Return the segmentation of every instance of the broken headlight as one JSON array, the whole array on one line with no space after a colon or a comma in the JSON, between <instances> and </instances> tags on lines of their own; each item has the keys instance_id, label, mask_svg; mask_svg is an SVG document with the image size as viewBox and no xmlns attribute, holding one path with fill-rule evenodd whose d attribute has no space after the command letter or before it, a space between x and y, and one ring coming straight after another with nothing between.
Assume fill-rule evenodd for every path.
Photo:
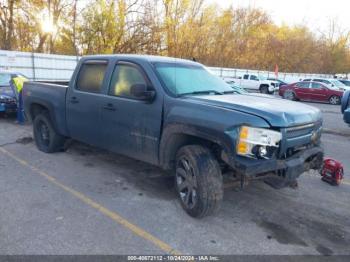
<instances>
[{"instance_id":1,"label":"broken headlight","mask_svg":"<svg viewBox=\"0 0 350 262\"><path fill-rule=\"evenodd\" d=\"M260 158L270 158L273 153L278 146L282 138L282 136L280 132L262 128L257 128L246 126L242 126L240 129L237 145L236 151L238 155L250 157Z\"/></svg>"}]
</instances>

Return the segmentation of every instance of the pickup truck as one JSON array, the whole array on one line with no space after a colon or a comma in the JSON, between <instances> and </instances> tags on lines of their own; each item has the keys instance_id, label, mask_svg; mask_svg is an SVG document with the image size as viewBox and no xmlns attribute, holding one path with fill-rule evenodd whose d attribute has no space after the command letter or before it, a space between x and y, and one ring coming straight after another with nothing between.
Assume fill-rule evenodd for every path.
<instances>
[{"instance_id":1,"label":"pickup truck","mask_svg":"<svg viewBox=\"0 0 350 262\"><path fill-rule=\"evenodd\" d=\"M174 176L176 190L182 206L187 213L194 217L201 217L214 213L220 205L223 195L223 179L230 179L243 189L251 180L258 179L264 181L275 188L279 188L296 185L296 180L303 172L320 167L323 157L323 150L320 145L322 118L320 111L313 107L294 102L257 94L238 94L222 80L208 72L201 64L191 61L165 57L132 55L107 55L81 57L69 83L53 83L25 82L23 92L25 112L29 120L33 122L33 134L38 149L44 152L50 153L64 150L66 138L73 139L158 166L165 170L164 174Z\"/></svg>"},{"instance_id":2,"label":"pickup truck","mask_svg":"<svg viewBox=\"0 0 350 262\"><path fill-rule=\"evenodd\" d=\"M259 91L260 93L267 94L272 94L277 90L278 90L279 85L278 81L274 80L268 80L264 77L253 74L244 74L243 77L238 80L237 83L240 87L246 89L254 91Z\"/></svg>"},{"instance_id":3,"label":"pickup truck","mask_svg":"<svg viewBox=\"0 0 350 262\"><path fill-rule=\"evenodd\" d=\"M350 125L350 90L344 93L341 102L341 110L343 114L343 116L344 122Z\"/></svg>"}]
</instances>

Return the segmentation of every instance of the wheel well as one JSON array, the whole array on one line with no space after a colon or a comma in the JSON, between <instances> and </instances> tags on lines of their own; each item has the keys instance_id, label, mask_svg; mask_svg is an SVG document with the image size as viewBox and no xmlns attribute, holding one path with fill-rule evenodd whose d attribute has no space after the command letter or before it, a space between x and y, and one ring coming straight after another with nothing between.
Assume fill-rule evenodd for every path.
<instances>
[{"instance_id":1,"label":"wheel well","mask_svg":"<svg viewBox=\"0 0 350 262\"><path fill-rule=\"evenodd\" d=\"M48 111L48 108L40 104L35 103L30 106L30 115L32 120L34 120L37 115L44 111Z\"/></svg>"},{"instance_id":2,"label":"wheel well","mask_svg":"<svg viewBox=\"0 0 350 262\"><path fill-rule=\"evenodd\" d=\"M270 86L266 84L261 84L259 88L260 90L263 86L264 87L268 88Z\"/></svg>"},{"instance_id":3,"label":"wheel well","mask_svg":"<svg viewBox=\"0 0 350 262\"><path fill-rule=\"evenodd\" d=\"M176 152L182 147L186 145L201 145L206 147L210 149L213 154L220 163L221 157L222 147L218 144L209 140L198 137L192 135L184 134L172 134L167 140L161 148L161 164L165 170L173 170L175 166Z\"/></svg>"}]
</instances>

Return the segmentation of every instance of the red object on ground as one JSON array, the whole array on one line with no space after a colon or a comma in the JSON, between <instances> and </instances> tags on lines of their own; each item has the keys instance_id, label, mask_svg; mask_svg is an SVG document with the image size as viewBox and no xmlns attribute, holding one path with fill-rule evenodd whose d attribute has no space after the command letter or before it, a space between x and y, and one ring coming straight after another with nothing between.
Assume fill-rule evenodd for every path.
<instances>
[{"instance_id":1,"label":"red object on ground","mask_svg":"<svg viewBox=\"0 0 350 262\"><path fill-rule=\"evenodd\" d=\"M340 185L342 178L343 180L344 175L344 171L343 166L339 161L329 158L325 158L323 164L321 171L322 180L330 183L334 185Z\"/></svg>"}]
</instances>

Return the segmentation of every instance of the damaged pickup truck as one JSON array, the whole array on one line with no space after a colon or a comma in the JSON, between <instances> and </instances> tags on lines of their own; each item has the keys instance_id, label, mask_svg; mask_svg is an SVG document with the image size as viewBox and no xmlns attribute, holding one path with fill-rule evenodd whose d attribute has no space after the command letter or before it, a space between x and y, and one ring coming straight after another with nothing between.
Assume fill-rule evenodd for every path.
<instances>
[{"instance_id":1,"label":"damaged pickup truck","mask_svg":"<svg viewBox=\"0 0 350 262\"><path fill-rule=\"evenodd\" d=\"M49 153L61 151L65 148L65 141L70 138L159 166L175 177L175 184L182 206L188 214L194 217L201 217L211 214L218 209L223 197L223 178L227 176L243 187L251 180L258 179L266 182L275 188L280 188L295 185L297 179L303 172L321 167L324 152L320 146L322 119L320 111L313 107L264 95L252 94L236 94L229 85L207 71L201 64L190 61L172 58L134 55L109 55L107 56L88 56L81 59L69 83L60 82L54 83L25 82L23 93L26 116L33 122L34 139L39 150Z\"/></svg>"}]
</instances>

